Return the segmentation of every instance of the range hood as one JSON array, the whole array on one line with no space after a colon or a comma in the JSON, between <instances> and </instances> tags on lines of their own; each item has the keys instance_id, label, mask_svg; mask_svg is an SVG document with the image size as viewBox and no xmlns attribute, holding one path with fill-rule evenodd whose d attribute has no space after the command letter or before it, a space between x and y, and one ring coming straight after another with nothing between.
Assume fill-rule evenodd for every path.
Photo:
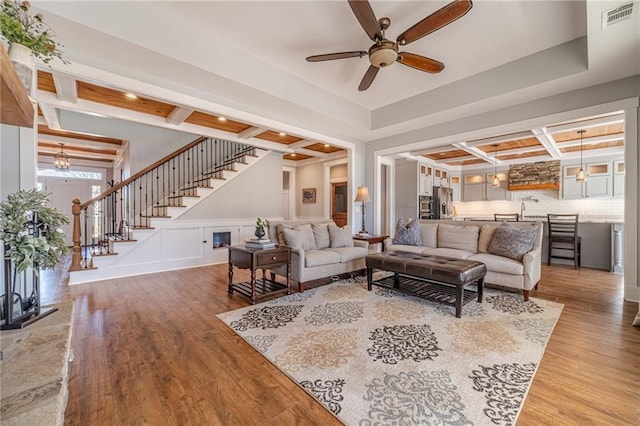
<instances>
[{"instance_id":1,"label":"range hood","mask_svg":"<svg viewBox=\"0 0 640 426\"><path fill-rule=\"evenodd\" d=\"M559 190L560 186L560 175L561 171L560 160L555 161L537 162L533 163L517 164L511 165L509 169L508 180L508 190L512 191L523 190Z\"/></svg>"}]
</instances>

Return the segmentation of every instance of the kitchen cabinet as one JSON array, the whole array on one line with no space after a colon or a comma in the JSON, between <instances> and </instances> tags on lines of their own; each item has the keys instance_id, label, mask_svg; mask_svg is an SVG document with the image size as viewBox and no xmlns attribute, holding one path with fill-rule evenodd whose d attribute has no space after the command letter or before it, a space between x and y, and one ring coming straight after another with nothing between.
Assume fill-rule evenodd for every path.
<instances>
[{"instance_id":1,"label":"kitchen cabinet","mask_svg":"<svg viewBox=\"0 0 640 426\"><path fill-rule=\"evenodd\" d=\"M584 165L587 175L586 181L582 182L576 181L576 177L581 165L569 166L565 166L563 174L563 198L567 199L588 198L602 198L611 197L613 193L613 180L611 170L611 163L607 162L600 162L596 163L589 163Z\"/></svg>"},{"instance_id":2,"label":"kitchen cabinet","mask_svg":"<svg viewBox=\"0 0 640 426\"><path fill-rule=\"evenodd\" d=\"M481 201L485 199L485 174L476 174L472 175L463 175L463 201L467 202L470 201Z\"/></svg>"},{"instance_id":3,"label":"kitchen cabinet","mask_svg":"<svg viewBox=\"0 0 640 426\"><path fill-rule=\"evenodd\" d=\"M624 160L618 160L614 161L613 170L613 197L624 197L624 179L625 165Z\"/></svg>"},{"instance_id":4,"label":"kitchen cabinet","mask_svg":"<svg viewBox=\"0 0 640 426\"><path fill-rule=\"evenodd\" d=\"M460 202L461 200L461 180L460 176L450 176L449 179L451 189L453 190L452 201L456 202Z\"/></svg>"},{"instance_id":5,"label":"kitchen cabinet","mask_svg":"<svg viewBox=\"0 0 640 426\"><path fill-rule=\"evenodd\" d=\"M433 174L434 170L432 166L425 164L419 164L418 189L419 194L424 195L432 196L434 183L433 182Z\"/></svg>"},{"instance_id":6,"label":"kitchen cabinet","mask_svg":"<svg viewBox=\"0 0 640 426\"><path fill-rule=\"evenodd\" d=\"M449 187L449 176L447 171L443 169L438 168L434 168L434 173L433 184L434 186L438 186Z\"/></svg>"},{"instance_id":7,"label":"kitchen cabinet","mask_svg":"<svg viewBox=\"0 0 640 426\"><path fill-rule=\"evenodd\" d=\"M487 174L486 184L485 199L490 201L499 200L511 200L511 193L508 189L508 174L505 172L498 172L497 174L491 173ZM493 187L493 180L496 175L500 181L500 187Z\"/></svg>"}]
</instances>

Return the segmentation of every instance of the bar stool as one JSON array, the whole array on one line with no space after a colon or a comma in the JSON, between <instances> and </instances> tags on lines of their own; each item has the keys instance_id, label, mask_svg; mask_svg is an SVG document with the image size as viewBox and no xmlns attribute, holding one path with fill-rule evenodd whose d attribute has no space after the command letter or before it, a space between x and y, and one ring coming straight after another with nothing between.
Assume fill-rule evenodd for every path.
<instances>
[{"instance_id":1,"label":"bar stool","mask_svg":"<svg viewBox=\"0 0 640 426\"><path fill-rule=\"evenodd\" d=\"M549 243L548 250L548 259L547 264L551 265L551 258L574 259L574 268L580 267L581 263L581 238L578 234L578 214L547 214L548 238ZM552 253L554 249L562 251L564 253L571 252L571 255L567 254L561 255Z\"/></svg>"},{"instance_id":2,"label":"bar stool","mask_svg":"<svg viewBox=\"0 0 640 426\"><path fill-rule=\"evenodd\" d=\"M519 220L519 215L518 213L510 214L495 214L494 212L494 220L497 221L518 222Z\"/></svg>"}]
</instances>

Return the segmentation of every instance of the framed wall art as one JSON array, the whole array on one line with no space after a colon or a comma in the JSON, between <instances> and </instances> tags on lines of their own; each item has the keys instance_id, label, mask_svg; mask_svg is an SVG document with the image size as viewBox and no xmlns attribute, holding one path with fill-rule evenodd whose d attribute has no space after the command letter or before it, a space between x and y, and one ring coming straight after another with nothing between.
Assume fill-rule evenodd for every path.
<instances>
[{"instance_id":1,"label":"framed wall art","mask_svg":"<svg viewBox=\"0 0 640 426\"><path fill-rule=\"evenodd\" d=\"M316 188L303 188L302 191L302 202L305 203L316 203Z\"/></svg>"}]
</instances>

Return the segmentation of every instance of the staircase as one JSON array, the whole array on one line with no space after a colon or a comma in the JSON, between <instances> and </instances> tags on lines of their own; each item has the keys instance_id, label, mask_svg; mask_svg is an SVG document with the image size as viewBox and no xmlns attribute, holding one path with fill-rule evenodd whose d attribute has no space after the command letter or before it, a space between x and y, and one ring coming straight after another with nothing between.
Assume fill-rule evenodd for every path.
<instances>
[{"instance_id":1,"label":"staircase","mask_svg":"<svg viewBox=\"0 0 640 426\"><path fill-rule=\"evenodd\" d=\"M231 181L266 155L268 151L240 143L217 139L201 137L114 186L96 197L83 203L76 199L73 203L73 241L72 260L70 268L70 284L75 284L124 276L195 266L197 261L165 260L159 253L167 249L160 246L167 233L178 235L182 226L177 219ZM204 239L187 230L183 240ZM173 246L180 245L183 238L173 239ZM194 245L184 248L185 252L192 251Z\"/></svg>"}]
</instances>

